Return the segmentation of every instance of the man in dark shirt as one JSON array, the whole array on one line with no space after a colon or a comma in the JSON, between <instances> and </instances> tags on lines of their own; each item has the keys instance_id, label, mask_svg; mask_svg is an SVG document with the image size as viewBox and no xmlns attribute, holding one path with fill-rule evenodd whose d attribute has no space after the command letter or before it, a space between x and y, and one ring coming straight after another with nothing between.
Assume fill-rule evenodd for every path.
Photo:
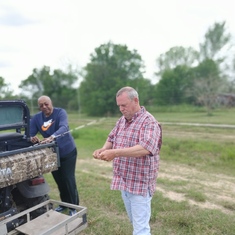
<instances>
[{"instance_id":1,"label":"man in dark shirt","mask_svg":"<svg viewBox=\"0 0 235 235\"><path fill-rule=\"evenodd\" d=\"M31 120L30 125L30 131L31 141L34 143L45 143L50 142L56 139L59 148L60 162L60 167L58 167L58 170L52 172L54 179L57 184L60 194L61 201L69 203L79 205L79 198L76 184L75 173L77 154L77 149L73 138L69 130L67 115L66 111L61 108L53 107L51 99L47 96L41 96L38 100L38 106L41 111L34 115ZM37 135L39 132L44 138L41 142ZM66 208L59 206L56 210L60 212ZM76 212L73 210L69 210L71 215Z\"/></svg>"}]
</instances>

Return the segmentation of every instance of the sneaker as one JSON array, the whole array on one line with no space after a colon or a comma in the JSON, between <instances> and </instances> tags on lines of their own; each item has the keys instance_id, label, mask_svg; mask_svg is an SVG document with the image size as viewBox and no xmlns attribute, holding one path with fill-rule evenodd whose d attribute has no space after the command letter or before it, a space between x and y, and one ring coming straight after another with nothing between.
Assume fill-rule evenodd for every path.
<instances>
[{"instance_id":1,"label":"sneaker","mask_svg":"<svg viewBox=\"0 0 235 235\"><path fill-rule=\"evenodd\" d=\"M78 212L74 209L70 209L69 212L69 216L72 216Z\"/></svg>"},{"instance_id":2,"label":"sneaker","mask_svg":"<svg viewBox=\"0 0 235 235\"><path fill-rule=\"evenodd\" d=\"M64 212L62 211L66 210L66 208L61 206L57 206L59 207L55 208L55 211L60 212Z\"/></svg>"}]
</instances>

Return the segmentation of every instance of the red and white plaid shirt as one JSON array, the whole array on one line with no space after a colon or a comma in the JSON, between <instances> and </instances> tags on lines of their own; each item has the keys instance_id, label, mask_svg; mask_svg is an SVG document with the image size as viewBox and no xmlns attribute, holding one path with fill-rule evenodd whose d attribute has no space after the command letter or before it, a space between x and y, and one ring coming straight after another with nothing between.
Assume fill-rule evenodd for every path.
<instances>
[{"instance_id":1,"label":"red and white plaid shirt","mask_svg":"<svg viewBox=\"0 0 235 235\"><path fill-rule=\"evenodd\" d=\"M146 196L148 191L153 195L156 189L156 180L158 172L160 159L159 154L162 142L162 132L160 124L156 120L143 106L140 111L134 115L131 122L128 122L123 115L117 122L115 126L108 136L107 141L113 143L113 149L125 148L132 147L136 145L140 145L149 151L149 155L137 157L118 157L113 159L113 178L111 186L111 189L116 190L124 190L134 194Z\"/></svg>"}]
</instances>

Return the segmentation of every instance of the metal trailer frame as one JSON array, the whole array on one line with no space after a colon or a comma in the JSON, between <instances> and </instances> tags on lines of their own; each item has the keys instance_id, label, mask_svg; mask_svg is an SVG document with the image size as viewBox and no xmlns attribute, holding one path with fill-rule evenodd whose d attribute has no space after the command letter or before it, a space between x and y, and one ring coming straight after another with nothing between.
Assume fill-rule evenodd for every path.
<instances>
[{"instance_id":1,"label":"metal trailer frame","mask_svg":"<svg viewBox=\"0 0 235 235\"><path fill-rule=\"evenodd\" d=\"M51 199L48 200L28 209L17 214L9 217L4 218L0 218L0 235L15 235L19 234L36 235L59 235L63 234L64 235L76 235L87 227L87 208L80 206L55 200ZM7 228L6 224L22 216L27 216L27 222L17 227L13 230L7 233ZM57 206L63 206L77 210L75 214L71 216L58 212L49 208L54 208ZM30 220L30 212L42 207L46 207L46 212L40 216L34 219ZM27 229L27 232L22 231L22 229L26 231Z\"/></svg>"}]
</instances>

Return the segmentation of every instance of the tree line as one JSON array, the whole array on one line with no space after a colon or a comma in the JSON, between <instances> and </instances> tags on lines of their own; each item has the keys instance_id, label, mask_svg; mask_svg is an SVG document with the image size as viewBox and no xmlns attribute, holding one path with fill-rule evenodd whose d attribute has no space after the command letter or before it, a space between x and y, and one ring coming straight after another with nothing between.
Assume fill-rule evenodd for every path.
<instances>
[{"instance_id":1,"label":"tree line","mask_svg":"<svg viewBox=\"0 0 235 235\"><path fill-rule=\"evenodd\" d=\"M60 69L51 70L49 66L44 66L40 69L34 68L31 75L20 83L21 93L13 97L13 93L5 82L3 77L0 77L0 81L1 99L24 99L29 103L36 106L37 98L41 95L47 95L51 97L55 106L59 106L70 110L78 110L93 116L111 115L118 112L116 105L115 94L122 86L132 86L139 92L141 105L176 105L183 104L198 105L206 107L208 114L218 103L218 99L219 95L233 93L235 89L234 85L235 59L233 51L233 39L231 34L227 31L225 22L217 22L206 30L203 40L199 45L197 50L191 47L186 48L181 46L171 48L156 59L156 64L157 70L155 74L158 79L157 84L152 84L149 78L144 77L144 62L137 50L129 50L126 45L115 44L110 41L97 47L90 56L90 60L85 67L78 70L73 69L71 64L65 72ZM75 85L80 82L78 87Z\"/></svg>"}]
</instances>

